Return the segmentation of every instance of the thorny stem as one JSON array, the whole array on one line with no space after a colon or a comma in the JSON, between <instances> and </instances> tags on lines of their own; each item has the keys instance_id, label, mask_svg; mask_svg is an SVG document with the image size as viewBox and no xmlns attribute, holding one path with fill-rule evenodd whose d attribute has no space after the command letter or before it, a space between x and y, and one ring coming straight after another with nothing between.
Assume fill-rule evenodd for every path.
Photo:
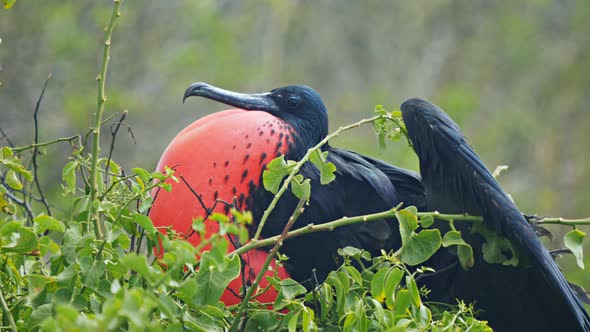
<instances>
[{"instance_id":1,"label":"thorny stem","mask_svg":"<svg viewBox=\"0 0 590 332\"><path fill-rule=\"evenodd\" d=\"M228 331L231 332L236 331L241 320L241 317L252 296L254 291L257 289L260 282L274 257L286 238L289 231L295 222L304 211L303 207L306 201L305 199L301 199L292 215L283 229L281 235L276 239L276 243L269 253L265 262L257 276L245 295Z\"/></svg>"},{"instance_id":2,"label":"thorny stem","mask_svg":"<svg viewBox=\"0 0 590 332\"><path fill-rule=\"evenodd\" d=\"M100 126L102 121L102 117L106 100L105 90L107 69L110 56L111 36L116 20L120 15L119 9L123 0L115 0L113 9L109 23L105 31L105 42L102 63L100 72L97 77L98 87L98 91L97 110L95 116L95 126L92 131L93 135L93 144L90 179L90 201L88 213L88 223L92 222L94 226L94 231L97 238L102 240L103 236L102 226L99 217L94 210L94 205L93 203L97 196L98 189L97 182L97 169L99 158L100 144L99 140L100 134Z\"/></svg>"},{"instance_id":3,"label":"thorny stem","mask_svg":"<svg viewBox=\"0 0 590 332\"><path fill-rule=\"evenodd\" d=\"M371 123L386 116L382 115L379 115L368 119L364 119L347 126L341 127L326 137L316 145L308 150L306 154L296 164L271 202L264 212L257 229L255 235L252 240L255 241L259 238L262 230L266 221L276 205L278 201L282 196L295 176L296 176L302 166L306 163L313 152L320 149L330 140L338 136L342 132L358 127L366 123Z\"/></svg>"},{"instance_id":4,"label":"thorny stem","mask_svg":"<svg viewBox=\"0 0 590 332\"><path fill-rule=\"evenodd\" d=\"M51 210L42 190L39 181L37 161L37 153L38 147L34 147L32 155L32 165L33 171L34 183L40 196L40 199L46 210L48 215L51 216ZM39 141L39 133L38 116L40 105L47 87L48 83L51 78L52 74L49 74L45 82L40 95L37 101L33 116L34 122L34 144L37 144Z\"/></svg>"}]
</instances>

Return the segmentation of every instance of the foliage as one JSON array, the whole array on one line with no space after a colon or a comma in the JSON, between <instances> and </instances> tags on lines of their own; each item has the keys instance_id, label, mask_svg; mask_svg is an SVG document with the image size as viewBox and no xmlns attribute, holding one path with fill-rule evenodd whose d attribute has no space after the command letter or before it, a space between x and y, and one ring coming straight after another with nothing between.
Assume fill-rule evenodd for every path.
<instances>
[{"instance_id":1,"label":"foliage","mask_svg":"<svg viewBox=\"0 0 590 332\"><path fill-rule=\"evenodd\" d=\"M178 181L171 168L162 173L133 167L131 174L110 158L102 158L95 144L90 154L86 152L89 133L19 148L1 147L0 159L0 303L2 307L2 325L14 331L65 330L115 331L120 330L147 331L220 331L240 326L249 331L318 331L404 331L447 330L491 331L486 323L478 320L475 308L461 302L451 306L428 303L428 290L418 288L416 281L419 276L434 271L421 265L441 247L456 247L461 265L467 269L473 264L473 251L452 224L456 221L472 222L483 228L480 218L419 213L412 207L383 212L399 220L402 245L399 250L372 257L365 251L350 247L340 249L345 262L322 283L309 292L294 280L272 277L269 281L279 294L274 303L259 303L254 299L262 290L252 287L239 307L228 307L218 301L229 282L240 275L241 261L236 253L229 253L227 235L237 236L245 249L257 241L250 240L245 227L252 219L248 213L233 211L230 216L216 214L194 221L193 230L203 235L205 222L219 223L219 234L212 234L205 242L211 247L204 252L194 247L172 229L156 229L147 216L153 197L160 190L171 190L170 181ZM379 137L397 140L405 132L398 114L376 107L377 116L339 129L313 148L299 162L276 159L269 164L263 179L266 188L276 194L277 201L288 187L303 202L308 200L312 189L308 180L297 173L301 165L309 161L320 171L323 185L333 180L335 168L319 148L341 132L366 123L375 123ZM45 204L42 188L35 185L36 159L46 145L68 141L73 151L70 160L62 169L62 195L67 198L66 208L58 213ZM510 244L483 229L477 230L487 239L484 259L505 264L511 258L497 256ZM99 84L97 121L91 130L96 142L103 124L100 117L105 100L104 87L109 51L105 51ZM581 264L583 232L574 229L565 236L565 243ZM371 222L371 215L334 221L333 226L338 227L354 222ZM435 218L449 221L450 230L443 235L438 229L431 229ZM301 234L286 228L271 252L275 253L285 237ZM110 47L110 35L120 2L117 1L106 38ZM279 262L286 258L278 254ZM275 207L271 202L268 213ZM261 221L257 235L263 226Z\"/></svg>"},{"instance_id":2,"label":"foliage","mask_svg":"<svg viewBox=\"0 0 590 332\"><path fill-rule=\"evenodd\" d=\"M2 148L3 179L10 186L2 188L1 200L4 204L0 221L0 261L2 265L0 276L2 300L10 310L1 316L6 325L13 319L15 329L24 331L65 329L116 330L222 330L228 328L235 316L235 308L227 308L218 300L228 283L240 274L239 256L227 254L228 242L224 234L240 235L249 219L234 210L232 219L222 215L212 215L207 222L218 222L222 233L211 241L211 250L202 253L170 230L162 235L145 215L151 203L150 191L170 190L169 181L177 181L170 168L164 174L135 168L130 176L114 161L100 158L98 199L90 200L87 178L91 158L83 153L83 148L74 144L73 156L63 169L63 193L70 203L67 214L57 217L37 212L33 206L33 219L27 218L26 205L19 205L19 196L24 202L31 193L21 190L34 179L23 163L28 150L15 154L9 146ZM398 212L404 244L398 253L388 253L372 258L364 251L349 247L341 249L346 263L311 293L291 279L281 280L275 277L270 281L280 294L269 308L254 301L248 304L244 321L246 330L266 330L272 328L279 330L370 330L441 329L448 325L485 329L485 323L475 320L473 308L460 303L452 308L433 307L423 300L426 290L418 290L414 277L431 270L421 268L411 273L403 263L417 264L427 259L443 242L437 230L417 230L419 225L429 227L432 223L429 218L418 219L415 208L407 208ZM87 218L91 204L104 220L104 238L97 238ZM158 259L149 258L148 254L153 248L164 252ZM203 220L195 220L194 230L203 232ZM15 180L10 180L7 175L13 172Z\"/></svg>"}]
</instances>

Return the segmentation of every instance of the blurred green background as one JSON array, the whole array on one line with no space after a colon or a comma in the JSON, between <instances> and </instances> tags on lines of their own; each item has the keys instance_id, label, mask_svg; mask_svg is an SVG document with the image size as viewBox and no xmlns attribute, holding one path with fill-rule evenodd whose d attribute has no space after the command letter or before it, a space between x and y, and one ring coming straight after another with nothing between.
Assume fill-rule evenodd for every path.
<instances>
[{"instance_id":1,"label":"blurred green background","mask_svg":"<svg viewBox=\"0 0 590 332\"><path fill-rule=\"evenodd\" d=\"M590 217L590 109L590 8L586 0L558 1L540 0L521 2L472 0L458 1L318 1L314 0L272 1L151 1L125 0L114 32L107 86L107 114L129 109L127 123L134 131L136 143L126 134L119 135L114 157L122 166L154 169L160 155L174 135L197 118L226 107L206 100L191 99L185 106L180 101L185 88L192 82L203 81L237 91L258 92L289 84L307 84L320 92L329 109L332 129L370 116L375 103L394 109L406 98L416 96L427 98L444 108L459 124L490 170L503 163L511 167L499 180L525 213L567 217ZM17 146L31 143L33 135L32 112L46 76L53 73L40 113L41 141L88 130L96 107L96 76L102 54L103 29L112 9L112 1L18 1L11 10L0 10L0 126ZM417 169L416 159L403 143L392 144L381 152L370 127L347 133L333 144L372 155L403 167ZM56 188L70 149L63 145L48 147L41 176L45 185ZM571 279L590 287L590 274L576 268L572 257L559 259ZM105 131L103 152L110 140ZM560 237L549 246L561 247Z\"/></svg>"}]
</instances>

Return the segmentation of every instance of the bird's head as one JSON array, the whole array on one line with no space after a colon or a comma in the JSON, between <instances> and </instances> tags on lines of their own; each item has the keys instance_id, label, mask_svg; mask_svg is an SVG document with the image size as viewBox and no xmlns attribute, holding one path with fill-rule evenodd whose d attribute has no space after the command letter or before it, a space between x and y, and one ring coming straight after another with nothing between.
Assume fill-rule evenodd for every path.
<instances>
[{"instance_id":1,"label":"bird's head","mask_svg":"<svg viewBox=\"0 0 590 332\"><path fill-rule=\"evenodd\" d=\"M205 83L199 82L190 85L185 91L183 101L192 96L198 96L214 100L232 106L251 111L261 111L270 113L290 125L304 143L306 149L315 145L328 134L328 120L326 108L319 94L309 87L302 85L296 85L281 87L265 93L246 94L234 92L215 87Z\"/></svg>"}]
</instances>

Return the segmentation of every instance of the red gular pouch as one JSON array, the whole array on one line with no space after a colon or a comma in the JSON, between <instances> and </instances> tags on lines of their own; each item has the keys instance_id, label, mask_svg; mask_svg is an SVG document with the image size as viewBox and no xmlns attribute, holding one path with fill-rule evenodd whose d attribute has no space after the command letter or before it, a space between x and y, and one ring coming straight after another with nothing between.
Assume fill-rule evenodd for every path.
<instances>
[{"instance_id":1,"label":"red gular pouch","mask_svg":"<svg viewBox=\"0 0 590 332\"><path fill-rule=\"evenodd\" d=\"M198 217L205 218L211 213L219 213L231 216L229 202L238 211L249 210L249 198L254 190L265 190L262 186L262 174L268 163L280 154L284 154L287 147L284 136L275 133L271 128L273 124L277 126L281 120L266 112L231 109L203 117L182 130L172 141L164 152L157 167L158 171L163 172L166 166L175 170L175 176L183 181L166 180L173 187L170 192L162 190L152 192L154 200L149 216L157 228L161 230L170 227L196 247L212 235L219 232L219 222L204 220L205 231L202 236L192 230L193 220ZM227 305L233 305L241 302L240 294L244 280L248 285L253 283L268 256L268 251L258 249L242 254L243 274L231 282L220 299ZM259 287L263 289L268 286L267 276L271 277L276 273L282 279L290 277L284 267L277 266L273 258L269 271L265 271ZM271 286L266 292L255 298L261 303L274 302L278 292ZM231 241L227 252L236 250ZM205 245L201 251L209 250L211 245ZM163 254L156 249L157 256Z\"/></svg>"}]
</instances>

